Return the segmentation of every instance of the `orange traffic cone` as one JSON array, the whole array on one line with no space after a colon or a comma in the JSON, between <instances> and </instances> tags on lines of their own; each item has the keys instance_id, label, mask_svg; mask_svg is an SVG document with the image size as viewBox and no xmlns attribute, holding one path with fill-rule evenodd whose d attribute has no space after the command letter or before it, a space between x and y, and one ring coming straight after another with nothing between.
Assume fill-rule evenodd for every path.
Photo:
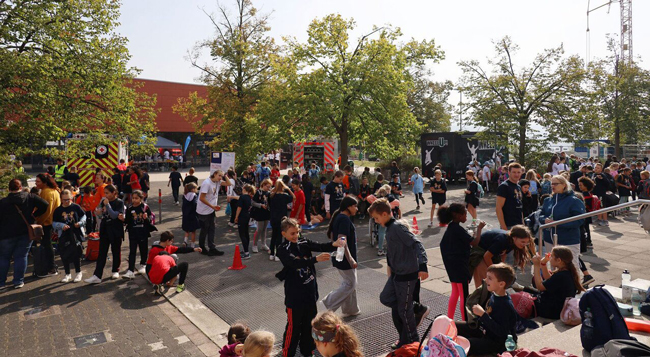
<instances>
[{"instance_id":1,"label":"orange traffic cone","mask_svg":"<svg viewBox=\"0 0 650 357\"><path fill-rule=\"evenodd\" d=\"M420 230L417 221L416 217L414 215L413 220L413 226L414 234L419 234L420 232Z\"/></svg>"},{"instance_id":2,"label":"orange traffic cone","mask_svg":"<svg viewBox=\"0 0 650 357\"><path fill-rule=\"evenodd\" d=\"M235 253L232 266L228 267L229 270L241 270L245 268L246 268L246 266L242 264L242 261L240 252L239 245L236 245Z\"/></svg>"}]
</instances>

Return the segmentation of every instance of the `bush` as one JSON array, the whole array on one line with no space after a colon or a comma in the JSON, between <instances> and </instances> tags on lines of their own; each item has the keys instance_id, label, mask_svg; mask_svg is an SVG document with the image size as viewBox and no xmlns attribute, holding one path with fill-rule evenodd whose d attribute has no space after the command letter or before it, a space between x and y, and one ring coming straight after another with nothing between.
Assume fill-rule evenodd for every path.
<instances>
[{"instance_id":1,"label":"bush","mask_svg":"<svg viewBox=\"0 0 650 357\"><path fill-rule=\"evenodd\" d=\"M414 167L421 167L421 158L418 156L406 156L408 157L398 159L390 160L380 160L376 167L380 167L386 179L390 179L390 177L388 176L392 161L396 161L401 172L401 180L403 181L408 179L412 174Z\"/></svg>"}]
</instances>

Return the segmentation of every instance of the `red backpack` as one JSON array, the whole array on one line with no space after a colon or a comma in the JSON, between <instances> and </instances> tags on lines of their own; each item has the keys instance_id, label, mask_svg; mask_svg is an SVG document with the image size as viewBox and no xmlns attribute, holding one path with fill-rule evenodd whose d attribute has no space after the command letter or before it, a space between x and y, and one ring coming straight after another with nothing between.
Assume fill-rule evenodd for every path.
<instances>
[{"instance_id":1,"label":"red backpack","mask_svg":"<svg viewBox=\"0 0 650 357\"><path fill-rule=\"evenodd\" d=\"M517 313L523 318L528 319L537 315L533 311L535 307L534 301L537 299L530 294L526 292L517 292L510 295L512 302Z\"/></svg>"},{"instance_id":2,"label":"red backpack","mask_svg":"<svg viewBox=\"0 0 650 357\"><path fill-rule=\"evenodd\" d=\"M587 213L588 212L590 212L598 210L602 208L602 204L600 199L596 196L594 196L590 191L589 193L584 195L585 204Z\"/></svg>"}]
</instances>

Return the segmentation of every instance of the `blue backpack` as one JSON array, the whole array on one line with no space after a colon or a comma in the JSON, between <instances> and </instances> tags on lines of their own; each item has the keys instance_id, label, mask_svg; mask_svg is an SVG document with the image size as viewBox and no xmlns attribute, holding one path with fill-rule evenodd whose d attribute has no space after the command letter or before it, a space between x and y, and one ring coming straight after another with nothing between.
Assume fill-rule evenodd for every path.
<instances>
[{"instance_id":1,"label":"blue backpack","mask_svg":"<svg viewBox=\"0 0 650 357\"><path fill-rule=\"evenodd\" d=\"M260 170L260 175L259 173L260 181L261 181L270 177L270 169L267 167L261 167Z\"/></svg>"},{"instance_id":2,"label":"blue backpack","mask_svg":"<svg viewBox=\"0 0 650 357\"><path fill-rule=\"evenodd\" d=\"M596 347L604 345L609 341L615 339L636 340L630 336L628 328L615 300L607 290L603 289L603 285L598 285L584 293L579 303L579 306L582 323L580 332L581 342L584 349L590 352ZM585 323L585 315L589 309L591 316L591 323Z\"/></svg>"}]
</instances>

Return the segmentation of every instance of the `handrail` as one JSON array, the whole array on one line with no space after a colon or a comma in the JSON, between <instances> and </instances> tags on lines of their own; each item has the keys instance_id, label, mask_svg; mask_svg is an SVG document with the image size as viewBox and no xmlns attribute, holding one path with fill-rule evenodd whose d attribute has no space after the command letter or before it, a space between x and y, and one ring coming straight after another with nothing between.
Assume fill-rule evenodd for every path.
<instances>
[{"instance_id":1,"label":"handrail","mask_svg":"<svg viewBox=\"0 0 650 357\"><path fill-rule=\"evenodd\" d=\"M595 211L589 212L549 223L544 224L540 226L538 231L539 239L539 250L540 256L542 252L543 236L543 230L574 221L591 217L601 214L622 209L623 208L633 207L639 205L650 204L650 200L646 199L639 199L634 201L631 201ZM557 245L557 241L554 241L554 245Z\"/></svg>"}]
</instances>

